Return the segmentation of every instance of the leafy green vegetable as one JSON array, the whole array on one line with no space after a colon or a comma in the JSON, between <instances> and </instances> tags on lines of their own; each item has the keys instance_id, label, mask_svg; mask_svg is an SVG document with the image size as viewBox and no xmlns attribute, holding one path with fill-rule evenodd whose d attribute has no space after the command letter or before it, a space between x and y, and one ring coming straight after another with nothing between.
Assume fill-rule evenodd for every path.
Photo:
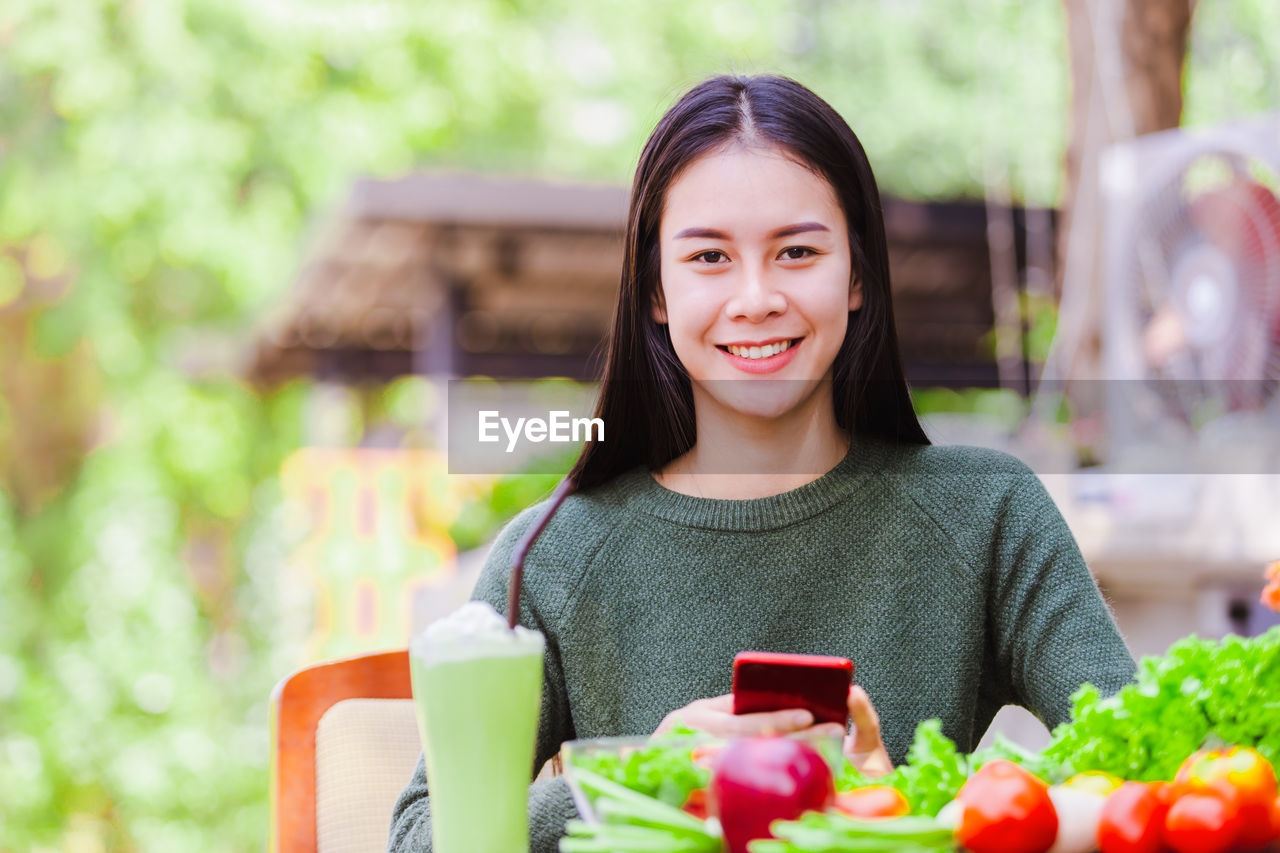
<instances>
[{"instance_id":1,"label":"leafy green vegetable","mask_svg":"<svg viewBox=\"0 0 1280 853\"><path fill-rule=\"evenodd\" d=\"M968 758L959 752L954 742L942 734L940 720L932 719L919 723L907 757L907 763L899 766L888 776L873 779L865 776L850 764L836 781L836 790L846 790L873 785L890 785L900 791L907 799L912 813L933 816L952 799L968 776L969 768Z\"/></svg>"},{"instance_id":2,"label":"leafy green vegetable","mask_svg":"<svg viewBox=\"0 0 1280 853\"><path fill-rule=\"evenodd\" d=\"M1023 767L1034 775L1050 783L1064 781L1070 774L1069 770L1042 753L1030 750L997 733L991 746L974 752L969 758L969 773L974 772L987 763L997 759L1010 761Z\"/></svg>"},{"instance_id":3,"label":"leafy green vegetable","mask_svg":"<svg viewBox=\"0 0 1280 853\"><path fill-rule=\"evenodd\" d=\"M627 752L609 749L587 750L571 754L570 761L575 771L584 770L646 796L675 807L683 806L693 790L707 787L711 770L694 764L693 749L704 739L696 737L692 730L679 729L666 736L652 739L649 744Z\"/></svg>"},{"instance_id":4,"label":"leafy green vegetable","mask_svg":"<svg viewBox=\"0 0 1280 853\"><path fill-rule=\"evenodd\" d=\"M1171 779L1184 758L1212 740L1253 746L1274 764L1280 761L1280 628L1255 638L1228 637L1219 641L1190 637L1176 642L1164 656L1143 658L1135 682L1106 699L1091 685L1083 686L1073 697L1072 721L1056 728L1044 758L1056 761L1076 771L1100 770L1135 780Z\"/></svg>"},{"instance_id":5,"label":"leafy green vegetable","mask_svg":"<svg viewBox=\"0 0 1280 853\"><path fill-rule=\"evenodd\" d=\"M900 791L906 798L914 815L934 816L945 805L953 799L970 774L989 761L1003 759L1017 763L1041 778L1049 779L1062 776L1063 772L1056 763L1041 755L998 736L992 746L969 755L962 754L954 743L942 733L940 719L930 719L919 724L905 762L886 777L872 778L866 777L850 764L837 779L836 788L841 791L873 785L889 785Z\"/></svg>"},{"instance_id":6,"label":"leafy green vegetable","mask_svg":"<svg viewBox=\"0 0 1280 853\"><path fill-rule=\"evenodd\" d=\"M1086 684L1073 697L1072 720L1054 730L1052 743L1041 753L1032 752L998 736L994 745L965 757L942 732L939 720L927 720L918 726L906 763L885 778L869 779L849 765L836 779L837 791L877 784L890 784L906 796L913 814L933 815L956 795L969 774L987 762L999 758L1015 761L1046 781L1057 781L1079 771L1097 770L1136 780L1172 779L1183 759L1203 746L1216 742L1254 746L1273 764L1280 764L1280 627L1256 638L1229 637L1219 641L1189 637L1174 644L1164 656L1143 658L1135 682L1104 699L1096 687Z\"/></svg>"}]
</instances>

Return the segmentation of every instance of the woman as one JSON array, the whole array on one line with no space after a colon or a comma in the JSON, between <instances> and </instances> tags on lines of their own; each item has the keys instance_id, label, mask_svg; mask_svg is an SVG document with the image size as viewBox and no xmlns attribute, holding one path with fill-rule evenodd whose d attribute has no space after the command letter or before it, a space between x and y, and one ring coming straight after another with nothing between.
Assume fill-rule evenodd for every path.
<instances>
[{"instance_id":1,"label":"woman","mask_svg":"<svg viewBox=\"0 0 1280 853\"><path fill-rule=\"evenodd\" d=\"M797 710L734 717L728 696L733 655L744 649L848 656L857 666L845 752L867 773L883 773L903 758L917 723L934 716L962 749L972 749L1003 704L1023 704L1051 726L1068 718L1070 694L1087 680L1110 692L1132 678L1133 663L1068 530L1037 478L1014 458L984 449L931 447L912 410L894 331L884 228L874 176L856 136L830 106L798 83L778 77L719 77L694 87L663 117L644 148L633 185L621 286L597 417L605 421L607 441L587 446L569 477L576 486L527 555L520 620L546 635L545 683L536 762L540 765L568 739L665 731L678 722L721 735L809 729L813 717ZM531 786L531 849L551 852L574 810L562 779ZM546 508L522 512L498 538L474 594L503 610L513 545ZM395 808L392 850L428 849L427 787L421 766Z\"/></svg>"}]
</instances>

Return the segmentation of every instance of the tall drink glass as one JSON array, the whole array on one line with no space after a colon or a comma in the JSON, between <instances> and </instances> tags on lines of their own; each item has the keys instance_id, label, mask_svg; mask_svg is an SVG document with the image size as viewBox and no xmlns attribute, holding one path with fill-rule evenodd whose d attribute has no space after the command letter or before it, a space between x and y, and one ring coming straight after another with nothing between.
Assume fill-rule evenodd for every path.
<instances>
[{"instance_id":1,"label":"tall drink glass","mask_svg":"<svg viewBox=\"0 0 1280 853\"><path fill-rule=\"evenodd\" d=\"M532 775L541 698L544 639L541 633L519 626L513 631L491 606L472 601L417 636L410 643L411 674L415 706L422 740L429 796L433 853L528 853L527 794Z\"/></svg>"}]
</instances>

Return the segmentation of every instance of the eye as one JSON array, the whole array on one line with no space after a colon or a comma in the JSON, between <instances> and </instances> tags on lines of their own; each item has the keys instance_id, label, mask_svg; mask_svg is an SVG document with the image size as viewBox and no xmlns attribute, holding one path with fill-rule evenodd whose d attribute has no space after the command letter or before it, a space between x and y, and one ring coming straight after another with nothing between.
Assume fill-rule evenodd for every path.
<instances>
[{"instance_id":1,"label":"eye","mask_svg":"<svg viewBox=\"0 0 1280 853\"><path fill-rule=\"evenodd\" d=\"M715 250L710 250L699 253L690 259L696 261L707 256L713 256L716 258L722 258L726 257L722 252ZM718 260L707 260L703 263L717 264Z\"/></svg>"},{"instance_id":2,"label":"eye","mask_svg":"<svg viewBox=\"0 0 1280 853\"><path fill-rule=\"evenodd\" d=\"M781 254L792 260L799 260L812 255L817 256L817 252L807 247L797 247L785 248ZM790 254L798 252L808 254Z\"/></svg>"}]
</instances>

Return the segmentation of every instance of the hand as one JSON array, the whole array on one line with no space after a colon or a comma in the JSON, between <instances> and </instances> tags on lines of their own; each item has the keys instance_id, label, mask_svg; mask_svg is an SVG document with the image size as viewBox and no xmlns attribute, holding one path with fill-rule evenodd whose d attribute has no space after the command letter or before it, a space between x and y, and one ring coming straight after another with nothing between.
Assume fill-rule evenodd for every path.
<instances>
[{"instance_id":1,"label":"hand","mask_svg":"<svg viewBox=\"0 0 1280 853\"><path fill-rule=\"evenodd\" d=\"M848 707L853 729L851 733L845 737L843 749L845 755L858 770L868 777L877 778L892 772L893 766L881 739L879 717L865 691L860 685L852 685L848 695Z\"/></svg>"},{"instance_id":2,"label":"hand","mask_svg":"<svg viewBox=\"0 0 1280 853\"><path fill-rule=\"evenodd\" d=\"M731 694L697 700L668 714L655 731L655 735L667 733L679 724L724 739L744 736L785 734L810 728L813 723L813 716L808 710L794 709L738 715L733 715L733 698ZM837 725L812 727L820 732L829 726L834 726L836 735L844 733Z\"/></svg>"}]
</instances>

